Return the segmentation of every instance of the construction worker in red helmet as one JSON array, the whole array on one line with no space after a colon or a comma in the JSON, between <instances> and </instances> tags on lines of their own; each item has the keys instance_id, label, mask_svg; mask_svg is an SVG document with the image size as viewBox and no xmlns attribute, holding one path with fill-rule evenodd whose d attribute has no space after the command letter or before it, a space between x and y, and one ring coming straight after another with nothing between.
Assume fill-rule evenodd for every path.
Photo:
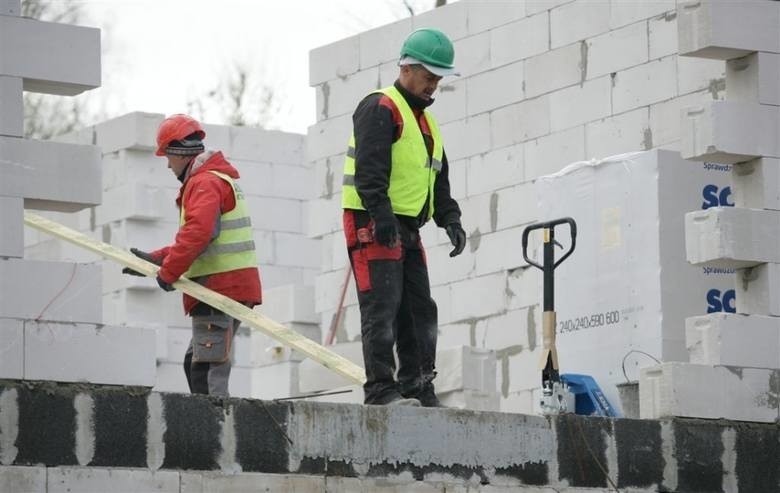
<instances>
[{"instance_id":1,"label":"construction worker in red helmet","mask_svg":"<svg viewBox=\"0 0 780 493\"><path fill-rule=\"evenodd\" d=\"M182 184L176 202L179 209L179 229L172 245L148 253L137 249L130 249L134 254L160 266L156 279L159 286L166 291L174 290L172 284L182 276L192 279L210 289L251 307L261 303L261 285L250 219L243 194L237 183L240 174L219 151L205 149L203 141L206 135L199 122L187 115L175 114L165 119L158 128L156 156L166 156L170 169ZM228 397L228 385L231 368L231 352L233 339L240 321L184 293L184 312L192 317L192 338L184 357L184 370L191 393ZM138 275L134 270L125 267L124 273Z\"/></svg>"},{"instance_id":2,"label":"construction worker in red helmet","mask_svg":"<svg viewBox=\"0 0 780 493\"><path fill-rule=\"evenodd\" d=\"M431 295L425 254L419 232L420 227L431 219L446 231L453 246L450 257L461 254L468 240L460 222L461 212L450 192L449 166L436 120L428 110L439 82L444 76L455 75L453 45L445 34L435 29L419 29L409 35L401 47L399 76L393 86L371 92L359 103L353 115L353 132L345 159L342 195L344 230L348 252L356 282L360 309L363 352L367 380L364 386L364 403L369 404L395 404L435 407L442 406L434 390L436 348L438 328L437 307ZM398 362L397 381L393 348L395 344Z\"/></svg>"}]
</instances>

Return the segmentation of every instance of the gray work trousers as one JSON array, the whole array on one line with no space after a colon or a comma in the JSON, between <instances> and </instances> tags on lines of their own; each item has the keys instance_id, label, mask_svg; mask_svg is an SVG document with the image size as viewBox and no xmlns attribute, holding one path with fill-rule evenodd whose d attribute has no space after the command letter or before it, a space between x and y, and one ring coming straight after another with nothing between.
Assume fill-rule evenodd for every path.
<instances>
[{"instance_id":1,"label":"gray work trousers","mask_svg":"<svg viewBox=\"0 0 780 493\"><path fill-rule=\"evenodd\" d=\"M193 336L184 357L184 369L191 393L204 394L222 397L229 397L229 380L232 363L232 343L241 322L216 309L210 309L210 314L192 315ZM222 348L216 347L223 357L216 356L215 361L205 361L202 348L195 348L195 345L201 344L205 328L210 328L214 335L212 340L221 341ZM211 359L205 356L206 360Z\"/></svg>"}]
</instances>

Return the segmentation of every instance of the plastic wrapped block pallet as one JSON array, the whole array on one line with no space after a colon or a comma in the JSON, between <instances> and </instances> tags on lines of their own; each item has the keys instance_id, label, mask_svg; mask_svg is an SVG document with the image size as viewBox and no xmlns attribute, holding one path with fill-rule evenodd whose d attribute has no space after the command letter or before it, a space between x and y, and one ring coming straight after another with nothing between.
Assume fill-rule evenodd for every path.
<instances>
[{"instance_id":1,"label":"plastic wrapped block pallet","mask_svg":"<svg viewBox=\"0 0 780 493\"><path fill-rule=\"evenodd\" d=\"M543 221L569 216L577 222L578 234L575 252L555 270L555 298L557 343L561 373L581 373L593 376L611 403L620 406L616 384L639 378L638 368L653 364L653 360L637 350L663 361L686 361L685 318L721 311L735 311L734 271L688 265L685 255L684 215L690 211L722 205L733 205L730 194L731 166L685 161L674 151L654 150L616 156L602 160L575 163L552 175L539 178L536 183ZM556 240L568 248L568 226L556 230ZM541 244L541 237L530 235L529 246ZM556 248L557 259L563 250Z\"/></svg>"}]
</instances>

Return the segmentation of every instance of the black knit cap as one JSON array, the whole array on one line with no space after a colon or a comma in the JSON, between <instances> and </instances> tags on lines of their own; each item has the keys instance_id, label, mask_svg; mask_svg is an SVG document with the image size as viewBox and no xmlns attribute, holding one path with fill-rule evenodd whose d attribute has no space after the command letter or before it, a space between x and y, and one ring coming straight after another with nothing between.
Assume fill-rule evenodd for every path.
<instances>
[{"instance_id":1,"label":"black knit cap","mask_svg":"<svg viewBox=\"0 0 780 493\"><path fill-rule=\"evenodd\" d=\"M204 151L205 147L197 132L195 132L180 140L171 141L165 149L166 154L171 155L187 156L200 154Z\"/></svg>"}]
</instances>

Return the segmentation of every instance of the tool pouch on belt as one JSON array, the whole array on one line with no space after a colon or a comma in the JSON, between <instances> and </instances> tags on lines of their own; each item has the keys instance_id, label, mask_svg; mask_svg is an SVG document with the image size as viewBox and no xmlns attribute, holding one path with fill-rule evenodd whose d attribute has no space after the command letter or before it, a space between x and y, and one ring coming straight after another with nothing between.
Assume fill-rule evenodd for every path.
<instances>
[{"instance_id":1,"label":"tool pouch on belt","mask_svg":"<svg viewBox=\"0 0 780 493\"><path fill-rule=\"evenodd\" d=\"M371 280L369 266L369 261L378 260L400 260L402 256L402 248L400 243L393 247L387 247L375 242L372 231L373 222L364 211L345 210L343 218L345 235L358 290L362 292L371 290Z\"/></svg>"},{"instance_id":2,"label":"tool pouch on belt","mask_svg":"<svg viewBox=\"0 0 780 493\"><path fill-rule=\"evenodd\" d=\"M229 358L231 348L233 332L232 324L226 324L228 327L222 327L213 323L205 321L193 323L193 361L204 363L221 363L225 361Z\"/></svg>"}]
</instances>

